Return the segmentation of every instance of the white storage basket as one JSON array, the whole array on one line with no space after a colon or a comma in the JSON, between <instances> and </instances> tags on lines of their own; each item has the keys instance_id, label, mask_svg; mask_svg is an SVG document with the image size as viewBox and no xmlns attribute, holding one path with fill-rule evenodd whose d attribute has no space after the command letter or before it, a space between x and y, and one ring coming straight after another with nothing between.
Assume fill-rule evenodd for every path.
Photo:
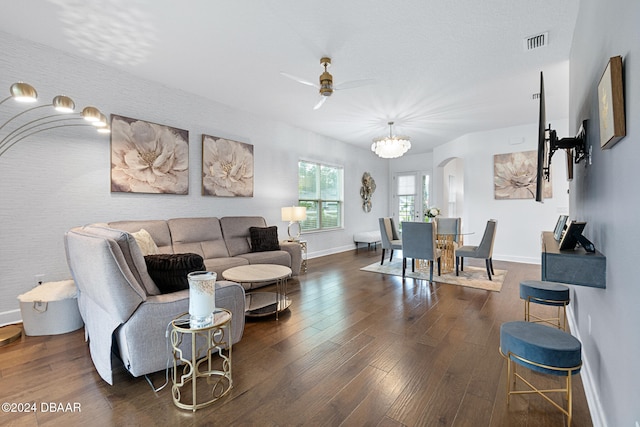
<instances>
[{"instance_id":1,"label":"white storage basket","mask_svg":"<svg viewBox=\"0 0 640 427\"><path fill-rule=\"evenodd\" d=\"M25 334L29 336L54 335L75 331L84 325L78 308L77 297L77 289L72 279L58 282L47 282L23 294L18 296Z\"/></svg>"}]
</instances>

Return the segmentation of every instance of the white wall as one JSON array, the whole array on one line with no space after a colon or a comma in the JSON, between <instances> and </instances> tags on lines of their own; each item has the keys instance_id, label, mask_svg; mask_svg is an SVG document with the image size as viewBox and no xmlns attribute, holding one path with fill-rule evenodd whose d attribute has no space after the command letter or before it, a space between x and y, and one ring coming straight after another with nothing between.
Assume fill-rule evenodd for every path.
<instances>
[{"instance_id":1,"label":"white wall","mask_svg":"<svg viewBox=\"0 0 640 427\"><path fill-rule=\"evenodd\" d=\"M571 217L588 222L584 233L607 258L606 289L601 289L573 286L571 306L576 324L571 327L583 344L583 360L586 364L583 375L595 425L623 426L634 427L640 425L640 334L637 329L640 322L640 285L635 264L640 253L636 245L640 238L640 229L637 225L640 202L638 163L640 159L640 36L640 2L633 0L582 0L573 39L570 78L570 115L572 124L584 118L589 119L587 139L593 150L592 164L586 168L578 168L571 188ZM623 56L625 106L627 136L609 150L599 149L599 118L597 98L597 85L610 57L619 55Z\"/></svg>"},{"instance_id":2,"label":"white wall","mask_svg":"<svg viewBox=\"0 0 640 427\"><path fill-rule=\"evenodd\" d=\"M17 296L33 287L35 274L45 274L47 282L70 277L65 258L63 236L70 227L93 222L126 219L161 219L196 216L263 215L269 224L278 225L281 238L286 237L287 224L280 221L280 207L294 204L297 199L297 161L302 158L344 165L345 179L345 229L337 231L304 235L308 242L310 256L355 248L352 239L354 231L378 229L377 218L387 213L388 163L378 158L371 152L288 125L263 119L200 97L131 76L111 68L0 33L0 80L0 86L8 88L15 81L25 81L36 87L42 100L47 102L60 92L73 97L79 109L91 103L105 112L136 118L189 130L190 192L187 196L110 193L110 149L108 137L100 137L91 129L80 128L48 132L24 140L0 157L0 317L0 325L20 320ZM201 197L201 137L202 133L231 138L254 145L255 167L254 198ZM378 188L373 198L372 213L363 213L359 192L364 171L370 172L376 180ZM17 112L9 101L0 107L0 123Z\"/></svg>"},{"instance_id":3,"label":"white wall","mask_svg":"<svg viewBox=\"0 0 640 427\"><path fill-rule=\"evenodd\" d=\"M463 222L463 231L475 233L465 237L465 244L476 245L481 240L487 220L492 218L497 219L498 223L494 251L494 259L531 263L541 263L540 232L546 230L552 230L560 213L568 213L568 200L564 152L557 152L552 160L553 197L545 200L543 204L537 203L532 199L518 200L495 200L494 195L494 155L506 153L535 150L537 145L537 123L525 126L521 126L469 134L434 149L433 158L433 165L441 165L450 158L461 158L464 171L464 203L463 210L459 212ZM561 137L568 136L566 120L552 120L552 126ZM435 166L436 173L434 183L439 188L445 188L444 184L443 167ZM446 198L442 191L436 191L436 205L444 203ZM515 140L524 142L516 146L509 143Z\"/></svg>"}]
</instances>

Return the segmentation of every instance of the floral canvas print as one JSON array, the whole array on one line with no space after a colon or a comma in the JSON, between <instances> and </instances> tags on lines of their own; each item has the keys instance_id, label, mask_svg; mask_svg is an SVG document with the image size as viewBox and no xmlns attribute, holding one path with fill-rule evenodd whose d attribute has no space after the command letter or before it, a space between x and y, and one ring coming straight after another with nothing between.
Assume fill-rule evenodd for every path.
<instances>
[{"instance_id":1,"label":"floral canvas print","mask_svg":"<svg viewBox=\"0 0 640 427\"><path fill-rule=\"evenodd\" d=\"M203 166L202 179L203 195L227 197L253 197L253 180L254 176L253 145L213 136L203 135L202 139L203 149Z\"/></svg>"},{"instance_id":2,"label":"floral canvas print","mask_svg":"<svg viewBox=\"0 0 640 427\"><path fill-rule=\"evenodd\" d=\"M494 195L495 199L534 199L536 192L537 160L537 151L531 151L503 154L494 155ZM544 198L552 198L552 189L551 182L544 181Z\"/></svg>"},{"instance_id":3,"label":"floral canvas print","mask_svg":"<svg viewBox=\"0 0 640 427\"><path fill-rule=\"evenodd\" d=\"M188 143L189 139L188 131L135 119L120 116L112 114L111 119L111 192L151 193L188 194L189 173L188 169L189 151Z\"/></svg>"}]
</instances>

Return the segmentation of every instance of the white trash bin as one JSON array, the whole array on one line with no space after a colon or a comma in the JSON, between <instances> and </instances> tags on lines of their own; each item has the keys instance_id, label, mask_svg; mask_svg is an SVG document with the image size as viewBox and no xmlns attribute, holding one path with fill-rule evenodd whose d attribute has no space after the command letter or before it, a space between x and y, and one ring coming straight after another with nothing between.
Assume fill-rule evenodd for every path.
<instances>
[{"instance_id":1,"label":"white trash bin","mask_svg":"<svg viewBox=\"0 0 640 427\"><path fill-rule=\"evenodd\" d=\"M54 335L67 333L81 328L84 324L78 308L77 297L77 289L73 280L67 280L56 282L46 282L25 293L18 296L25 334L29 336Z\"/></svg>"}]
</instances>

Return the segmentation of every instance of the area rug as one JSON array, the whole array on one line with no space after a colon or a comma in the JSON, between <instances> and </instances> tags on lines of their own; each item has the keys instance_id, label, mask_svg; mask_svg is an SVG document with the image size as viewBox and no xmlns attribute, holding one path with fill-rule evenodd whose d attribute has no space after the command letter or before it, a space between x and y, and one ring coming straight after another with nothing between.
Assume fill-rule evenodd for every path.
<instances>
[{"instance_id":1,"label":"area rug","mask_svg":"<svg viewBox=\"0 0 640 427\"><path fill-rule=\"evenodd\" d=\"M466 266L464 270L459 272L459 276L455 276L455 271L439 276L437 274L437 266L434 266L433 282L444 283L498 292L500 291L508 271L496 269L491 281L487 277L486 269L472 266ZM393 275L398 276L402 276L402 259L380 265L380 261L362 268L360 270L371 272ZM406 277L429 281L429 271L428 267L421 269L416 268L415 272L411 273L410 260L407 263Z\"/></svg>"}]
</instances>

